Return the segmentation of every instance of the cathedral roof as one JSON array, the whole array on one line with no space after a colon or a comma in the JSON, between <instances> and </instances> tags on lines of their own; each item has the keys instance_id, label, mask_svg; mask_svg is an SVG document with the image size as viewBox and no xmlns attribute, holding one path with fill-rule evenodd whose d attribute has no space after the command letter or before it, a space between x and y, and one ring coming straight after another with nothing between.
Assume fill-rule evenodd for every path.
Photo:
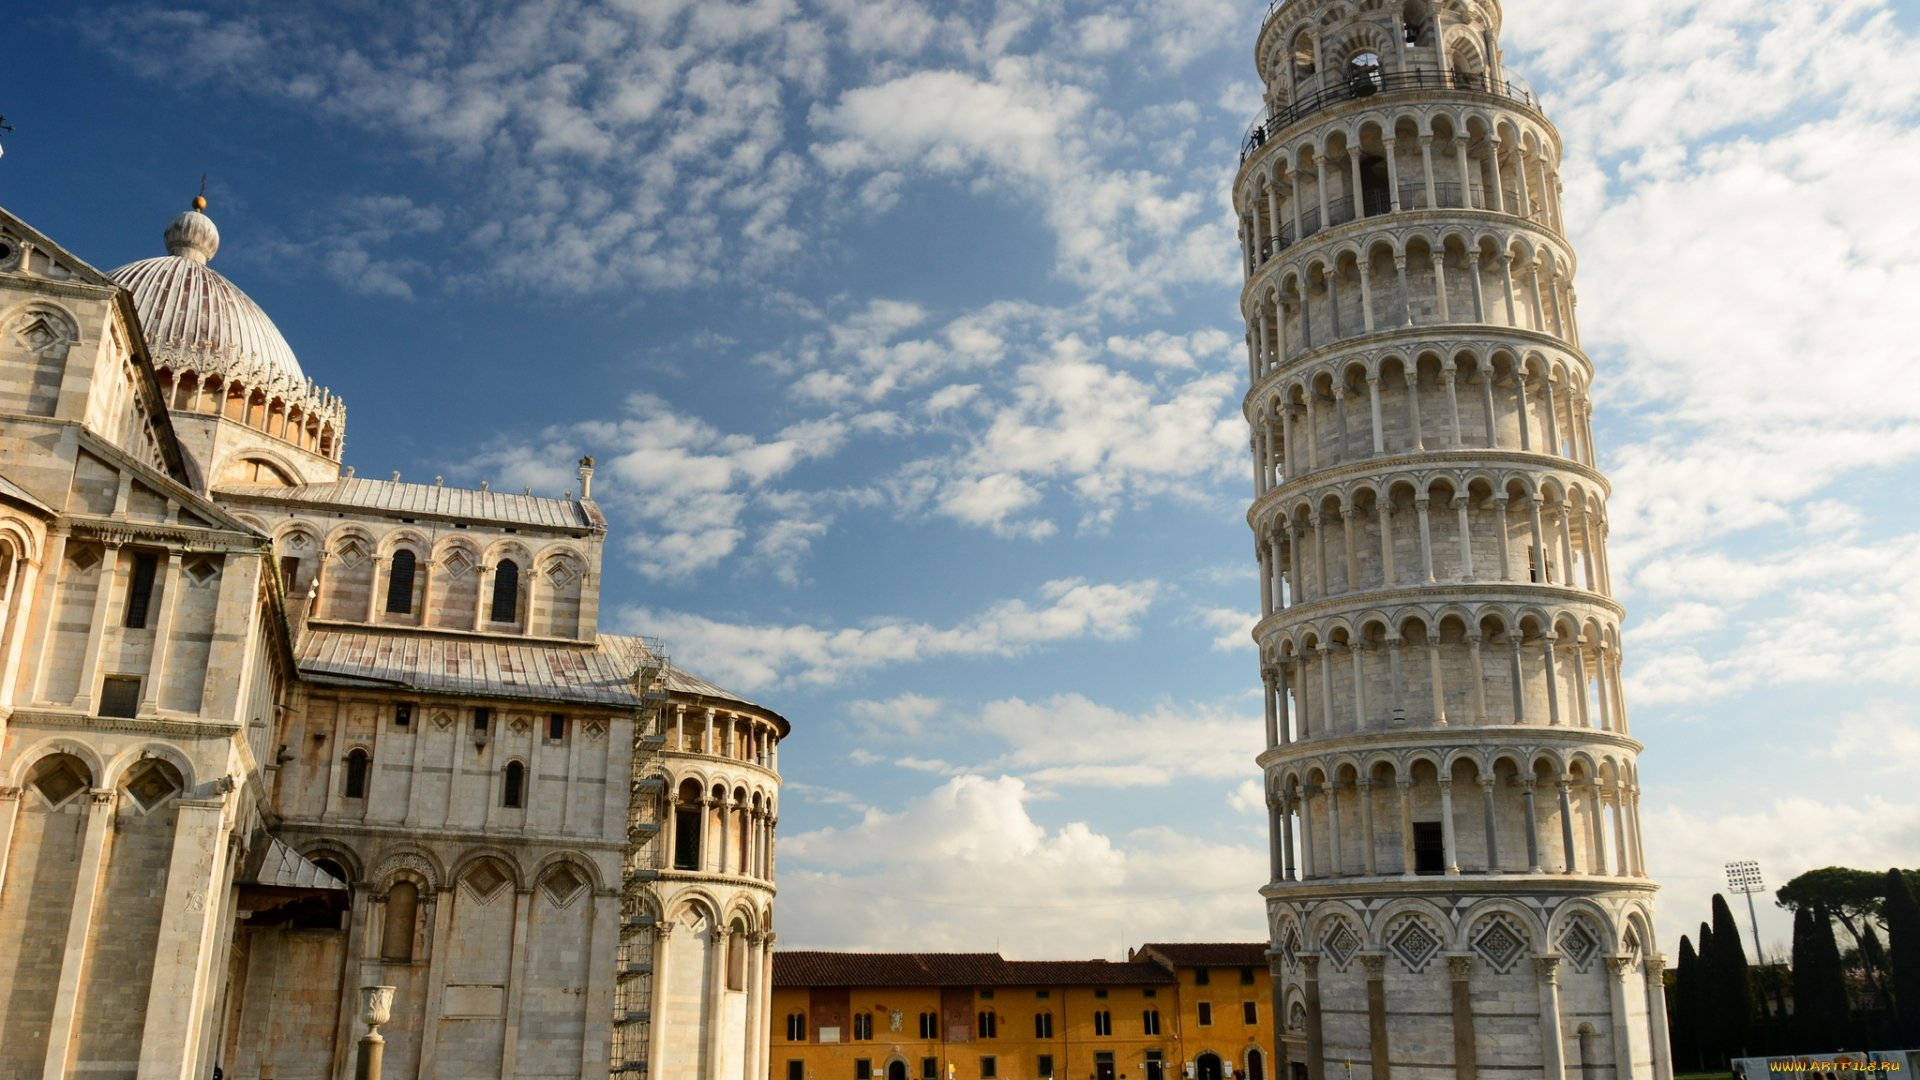
<instances>
[{"instance_id":1,"label":"cathedral roof","mask_svg":"<svg viewBox=\"0 0 1920 1080\"><path fill-rule=\"evenodd\" d=\"M260 388L303 386L307 380L291 348L266 313L237 286L207 265L219 248L219 232L211 219L201 212L205 200L196 198L195 208L178 215L163 233L168 254L134 262L112 271L109 276L132 295L146 341L156 364L229 377Z\"/></svg>"},{"instance_id":2,"label":"cathedral roof","mask_svg":"<svg viewBox=\"0 0 1920 1080\"><path fill-rule=\"evenodd\" d=\"M309 627L297 645L297 663L302 676L318 682L477 697L500 697L534 701L636 707L642 702L632 683L639 664L628 639L603 634L598 644L556 645L456 636L370 631L335 631Z\"/></svg>"},{"instance_id":3,"label":"cathedral roof","mask_svg":"<svg viewBox=\"0 0 1920 1080\"><path fill-rule=\"evenodd\" d=\"M446 486L349 477L335 481L287 486L269 485L221 485L221 496L285 503L383 511L469 522L486 522L605 532L605 518L591 501L569 498L553 498Z\"/></svg>"}]
</instances>

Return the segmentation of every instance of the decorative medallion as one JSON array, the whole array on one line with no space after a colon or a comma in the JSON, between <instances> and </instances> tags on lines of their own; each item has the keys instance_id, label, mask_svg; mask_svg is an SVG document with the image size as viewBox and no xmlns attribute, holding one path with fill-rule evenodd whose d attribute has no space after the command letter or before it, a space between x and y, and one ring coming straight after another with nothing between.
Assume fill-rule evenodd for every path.
<instances>
[{"instance_id":1,"label":"decorative medallion","mask_svg":"<svg viewBox=\"0 0 1920 1080\"><path fill-rule=\"evenodd\" d=\"M1416 916L1406 916L1388 937L1388 948L1412 971L1417 972L1440 951L1442 944L1440 937L1424 920Z\"/></svg>"},{"instance_id":2,"label":"decorative medallion","mask_svg":"<svg viewBox=\"0 0 1920 1080\"><path fill-rule=\"evenodd\" d=\"M1497 972L1505 974L1525 952L1528 944L1525 934L1506 915L1494 914L1483 920L1470 942L1473 952Z\"/></svg>"},{"instance_id":3,"label":"decorative medallion","mask_svg":"<svg viewBox=\"0 0 1920 1080\"><path fill-rule=\"evenodd\" d=\"M1333 961L1337 968L1344 969L1355 954L1363 946L1361 941L1345 920L1338 920L1323 939L1323 950Z\"/></svg>"},{"instance_id":4,"label":"decorative medallion","mask_svg":"<svg viewBox=\"0 0 1920 1080\"><path fill-rule=\"evenodd\" d=\"M1584 972L1600 948L1600 942L1585 918L1573 918L1559 940L1560 952L1569 959L1576 970Z\"/></svg>"}]
</instances>

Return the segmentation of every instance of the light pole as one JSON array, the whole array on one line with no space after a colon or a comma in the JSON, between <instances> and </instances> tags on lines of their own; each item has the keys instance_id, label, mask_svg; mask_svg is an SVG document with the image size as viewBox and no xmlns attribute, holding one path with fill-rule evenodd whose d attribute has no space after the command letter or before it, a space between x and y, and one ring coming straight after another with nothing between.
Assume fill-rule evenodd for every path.
<instances>
[{"instance_id":1,"label":"light pole","mask_svg":"<svg viewBox=\"0 0 1920 1080\"><path fill-rule=\"evenodd\" d=\"M1753 899L1753 894L1764 890L1761 874L1757 861L1751 860L1738 860L1724 864L1729 891L1745 894L1748 904L1756 957L1764 968L1766 963L1758 929Z\"/></svg>"}]
</instances>

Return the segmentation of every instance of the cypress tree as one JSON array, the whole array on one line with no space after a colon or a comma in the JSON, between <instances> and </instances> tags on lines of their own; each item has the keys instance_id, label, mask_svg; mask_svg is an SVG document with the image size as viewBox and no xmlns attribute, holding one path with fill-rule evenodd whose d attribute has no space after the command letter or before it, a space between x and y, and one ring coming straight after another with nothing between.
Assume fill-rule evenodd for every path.
<instances>
[{"instance_id":1,"label":"cypress tree","mask_svg":"<svg viewBox=\"0 0 1920 1080\"><path fill-rule=\"evenodd\" d=\"M1699 975L1699 960L1691 940L1684 934L1680 940L1675 980L1669 999L1669 1025L1670 1045L1673 1059L1689 1069L1699 1069L1699 1046L1695 1005L1697 996L1696 986Z\"/></svg>"},{"instance_id":2,"label":"cypress tree","mask_svg":"<svg viewBox=\"0 0 1920 1080\"><path fill-rule=\"evenodd\" d=\"M1833 930L1832 919L1825 906L1800 908L1796 913L1794 951L1795 1028L1805 1052L1818 1052L1836 1048L1848 1041L1849 1026L1848 1007L1843 967Z\"/></svg>"},{"instance_id":3,"label":"cypress tree","mask_svg":"<svg viewBox=\"0 0 1920 1080\"><path fill-rule=\"evenodd\" d=\"M1714 943L1711 928L1703 921L1698 928L1699 946L1696 967L1696 974L1689 989L1694 1035L1695 1068L1703 1071L1708 1068L1708 1062L1718 1059L1722 1052L1722 1041L1717 1026L1712 981Z\"/></svg>"},{"instance_id":4,"label":"cypress tree","mask_svg":"<svg viewBox=\"0 0 1920 1080\"><path fill-rule=\"evenodd\" d=\"M1887 896L1883 910L1888 928L1889 965L1894 999L1892 1011L1895 1041L1904 1046L1920 1046L1920 905L1905 875L1898 868L1887 871Z\"/></svg>"},{"instance_id":5,"label":"cypress tree","mask_svg":"<svg viewBox=\"0 0 1920 1080\"><path fill-rule=\"evenodd\" d=\"M1716 1067L1724 1063L1728 1057L1740 1055L1747 1050L1751 1039L1753 1006L1748 964L1733 915L1723 896L1715 893L1712 902L1712 919L1713 943L1706 981L1710 987L1712 1028L1716 1037Z\"/></svg>"}]
</instances>

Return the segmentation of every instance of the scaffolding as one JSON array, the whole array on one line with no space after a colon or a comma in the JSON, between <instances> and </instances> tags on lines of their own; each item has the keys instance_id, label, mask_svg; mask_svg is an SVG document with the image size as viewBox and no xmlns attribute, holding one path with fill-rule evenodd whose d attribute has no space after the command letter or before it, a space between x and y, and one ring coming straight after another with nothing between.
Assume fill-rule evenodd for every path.
<instances>
[{"instance_id":1,"label":"scaffolding","mask_svg":"<svg viewBox=\"0 0 1920 1080\"><path fill-rule=\"evenodd\" d=\"M648 1050L653 1019L653 961L658 910L651 884L658 879L664 784L657 767L658 754L664 749L669 661L661 640L641 637L639 662L632 681L640 701L634 731L627 822L627 835L610 1060L611 1076L628 1078L648 1075Z\"/></svg>"}]
</instances>

